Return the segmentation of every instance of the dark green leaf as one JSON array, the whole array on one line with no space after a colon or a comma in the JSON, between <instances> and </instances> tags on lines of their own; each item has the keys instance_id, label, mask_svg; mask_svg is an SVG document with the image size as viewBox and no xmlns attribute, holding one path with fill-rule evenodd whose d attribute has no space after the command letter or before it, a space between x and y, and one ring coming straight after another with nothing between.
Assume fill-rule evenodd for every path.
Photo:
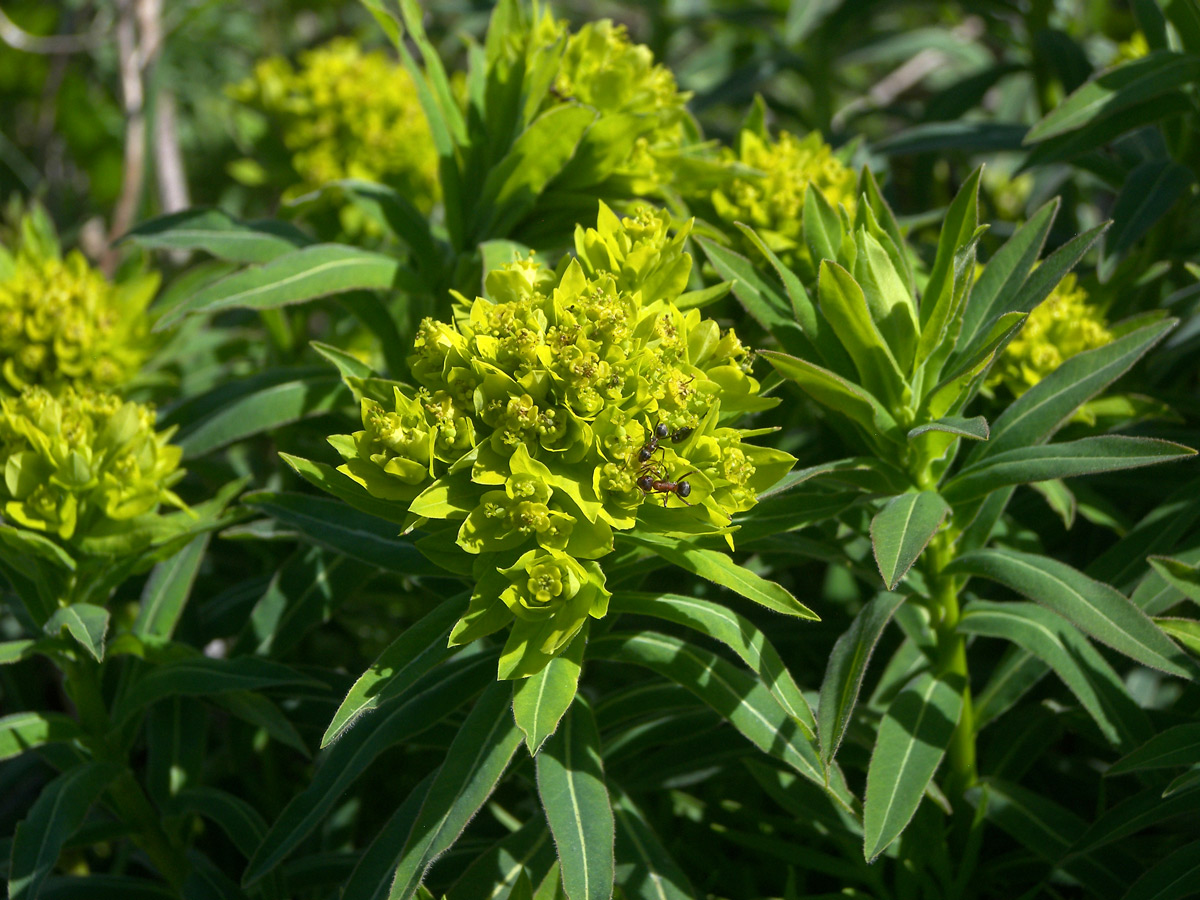
<instances>
[{"instance_id":1,"label":"dark green leaf","mask_svg":"<svg viewBox=\"0 0 1200 900\"><path fill-rule=\"evenodd\" d=\"M894 496L872 520L870 530L875 559L888 591L893 590L920 556L951 510L936 491L922 491Z\"/></svg>"},{"instance_id":2,"label":"dark green leaf","mask_svg":"<svg viewBox=\"0 0 1200 900\"><path fill-rule=\"evenodd\" d=\"M1149 867L1124 895L1122 900L1182 900L1195 895L1196 886L1200 877L1200 840L1183 846L1165 858Z\"/></svg>"},{"instance_id":3,"label":"dark green leaf","mask_svg":"<svg viewBox=\"0 0 1200 900\"><path fill-rule=\"evenodd\" d=\"M560 720L570 706L576 694L589 627L586 623L562 654L554 658L539 672L523 680L514 682L512 703L514 719L524 736L530 754L536 756L544 742L557 729Z\"/></svg>"},{"instance_id":4,"label":"dark green leaf","mask_svg":"<svg viewBox=\"0 0 1200 900\"><path fill-rule=\"evenodd\" d=\"M1105 774L1112 775L1165 767L1191 766L1200 763L1200 724L1192 723L1175 726L1156 735L1146 743L1111 766Z\"/></svg>"},{"instance_id":5,"label":"dark green leaf","mask_svg":"<svg viewBox=\"0 0 1200 900\"><path fill-rule=\"evenodd\" d=\"M134 227L120 241L129 241L150 249L201 250L221 259L241 263L264 263L309 243L308 239L294 227L281 222L244 223L217 209L196 208L153 218Z\"/></svg>"},{"instance_id":6,"label":"dark green leaf","mask_svg":"<svg viewBox=\"0 0 1200 900\"><path fill-rule=\"evenodd\" d=\"M615 798L612 806L616 828L616 881L630 900L692 900L697 894L678 864L671 856L650 824L626 793L614 789Z\"/></svg>"},{"instance_id":7,"label":"dark green leaf","mask_svg":"<svg viewBox=\"0 0 1200 900\"><path fill-rule=\"evenodd\" d=\"M78 603L58 609L45 623L44 630L49 636L58 636L63 628L98 661L102 661L104 657L106 636L110 618L109 611L101 607L84 603Z\"/></svg>"},{"instance_id":8,"label":"dark green leaf","mask_svg":"<svg viewBox=\"0 0 1200 900\"><path fill-rule=\"evenodd\" d=\"M907 434L910 441L923 434L931 432L939 432L982 441L988 440L989 434L989 427L986 419L982 415L969 418L953 416L947 416L912 428Z\"/></svg>"},{"instance_id":9,"label":"dark green leaf","mask_svg":"<svg viewBox=\"0 0 1200 900\"><path fill-rule=\"evenodd\" d=\"M182 550L152 569L141 594L138 615L133 627L133 633L140 637L171 638L191 592L196 577L209 545L212 532L207 532L194 538Z\"/></svg>"},{"instance_id":10,"label":"dark green leaf","mask_svg":"<svg viewBox=\"0 0 1200 900\"><path fill-rule=\"evenodd\" d=\"M1113 225L1105 238L1106 271L1111 271L1118 259L1130 250L1169 209L1188 192L1196 178L1191 170L1182 164L1169 160L1155 160L1142 162L1129 174L1116 198L1112 211Z\"/></svg>"}]
</instances>

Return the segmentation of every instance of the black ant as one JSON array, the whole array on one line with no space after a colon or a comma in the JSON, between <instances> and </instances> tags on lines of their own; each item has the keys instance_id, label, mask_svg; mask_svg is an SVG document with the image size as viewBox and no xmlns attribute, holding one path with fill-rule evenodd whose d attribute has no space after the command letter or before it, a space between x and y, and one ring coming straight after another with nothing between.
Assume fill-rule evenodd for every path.
<instances>
[{"instance_id":1,"label":"black ant","mask_svg":"<svg viewBox=\"0 0 1200 900\"><path fill-rule=\"evenodd\" d=\"M654 493L662 493L664 509L666 507L670 495L674 494L688 506L692 505L686 499L691 494L691 486L685 479L693 474L697 474L696 470L687 473L677 481L672 481L655 477L662 473L657 465L651 465L646 468L636 481L637 487L647 494Z\"/></svg>"},{"instance_id":2,"label":"black ant","mask_svg":"<svg viewBox=\"0 0 1200 900\"><path fill-rule=\"evenodd\" d=\"M669 437L672 443L680 443L687 439L695 429L691 427L682 427L671 433L665 423L659 422L655 427L650 438L638 452L638 460L642 463L647 463L659 448L659 442Z\"/></svg>"}]
</instances>

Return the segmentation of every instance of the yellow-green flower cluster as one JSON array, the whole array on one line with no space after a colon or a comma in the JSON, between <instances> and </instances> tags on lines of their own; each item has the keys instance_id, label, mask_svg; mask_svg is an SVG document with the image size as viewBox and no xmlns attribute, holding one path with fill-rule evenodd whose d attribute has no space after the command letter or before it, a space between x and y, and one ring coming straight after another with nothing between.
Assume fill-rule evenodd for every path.
<instances>
[{"instance_id":1,"label":"yellow-green flower cluster","mask_svg":"<svg viewBox=\"0 0 1200 900\"><path fill-rule=\"evenodd\" d=\"M280 56L259 62L252 77L230 89L231 97L265 114L291 155L291 163L301 183L290 187L284 196L295 197L332 181L349 178L369 180L391 185L426 213L432 208L437 192L437 153L410 74L382 52L364 53L354 40L342 37L300 55L297 68Z\"/></svg>"},{"instance_id":2,"label":"yellow-green flower cluster","mask_svg":"<svg viewBox=\"0 0 1200 900\"><path fill-rule=\"evenodd\" d=\"M1100 311L1090 303L1087 292L1078 285L1075 274L1067 274L1055 288L1048 298L1031 313L1020 333L1013 339L999 359L989 379L989 387L1003 385L1018 397L1056 369L1067 359L1081 352L1102 346L1114 340Z\"/></svg>"},{"instance_id":3,"label":"yellow-green flower cluster","mask_svg":"<svg viewBox=\"0 0 1200 900\"><path fill-rule=\"evenodd\" d=\"M0 488L0 507L7 522L74 544L102 535L110 537L135 527L139 519L154 513L162 502L185 509L181 500L169 489L185 474L178 467L182 450L168 443L170 432L155 432L155 412L148 406L125 401L113 394L67 388L57 396L40 387L31 387L15 397L0 398L0 459L5 479Z\"/></svg>"},{"instance_id":4,"label":"yellow-green flower cluster","mask_svg":"<svg viewBox=\"0 0 1200 900\"><path fill-rule=\"evenodd\" d=\"M28 385L41 385L55 389L67 384L105 389L120 388L137 372L149 351L148 326L144 311L157 285L157 277L143 277L116 287L90 267L82 255L74 250L64 259L23 248L13 258L5 254L0 263L0 393L19 391Z\"/></svg>"},{"instance_id":5,"label":"yellow-green flower cluster","mask_svg":"<svg viewBox=\"0 0 1200 900\"><path fill-rule=\"evenodd\" d=\"M618 175L629 181L629 189L636 194L650 193L661 183L671 179L671 168L664 164L661 155L678 149L683 137L684 106L690 95L679 91L673 73L665 66L656 63L651 49L630 40L625 27L607 19L585 24L577 33L569 35L550 93L550 102L578 101L597 110L603 119L621 124L621 134L613 137L633 140L626 159L618 165ZM552 36L553 30L543 29L542 41ZM566 30L561 23L556 30Z\"/></svg>"},{"instance_id":6,"label":"yellow-green flower cluster","mask_svg":"<svg viewBox=\"0 0 1200 900\"><path fill-rule=\"evenodd\" d=\"M711 202L719 218L730 224L740 221L753 227L766 244L793 270L814 279L816 275L803 240L803 213L806 190L813 185L835 208L841 203L852 217L855 209L857 179L853 170L840 161L818 133L812 132L802 139L783 131L775 141L748 129L739 133L736 151L724 150L725 162L738 163L762 174L739 175L711 193ZM736 240L750 254L750 244L731 228Z\"/></svg>"},{"instance_id":7,"label":"yellow-green flower cluster","mask_svg":"<svg viewBox=\"0 0 1200 900\"><path fill-rule=\"evenodd\" d=\"M748 354L733 333L676 304L690 276L691 259L682 249L687 229L670 236L667 215L645 207L623 220L602 205L597 228L576 231L576 255L553 269L525 259L488 273L485 298L461 298L455 323L423 321L410 362L419 390L395 389L391 403L362 400L363 431L330 439L345 459L342 471L379 498L409 502L413 519L448 520L458 547L476 557L477 590L451 641L462 644L513 624L500 664L500 677L523 677L539 670L575 636L588 616L599 618L607 608L603 573L596 561L612 551L614 530L642 529L662 533L710 533L728 528L732 516L754 505L758 492L778 480L795 461L785 453L743 443L748 433L718 423L727 414L770 407L750 375Z\"/></svg>"}]
</instances>

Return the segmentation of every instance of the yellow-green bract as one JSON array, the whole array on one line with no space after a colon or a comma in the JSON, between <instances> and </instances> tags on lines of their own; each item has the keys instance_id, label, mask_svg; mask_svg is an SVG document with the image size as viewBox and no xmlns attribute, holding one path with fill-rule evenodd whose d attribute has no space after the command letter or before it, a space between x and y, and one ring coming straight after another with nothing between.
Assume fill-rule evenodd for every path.
<instances>
[{"instance_id":1,"label":"yellow-green bract","mask_svg":"<svg viewBox=\"0 0 1200 900\"><path fill-rule=\"evenodd\" d=\"M721 423L729 414L770 408L749 371L749 355L732 331L723 332L697 310L681 311L674 303L686 286L692 261L683 250L687 227L671 237L666 214L642 206L632 218L621 219L602 205L597 228L576 230L576 253L554 269L522 259L487 274L487 299L459 297L454 323L423 321L409 362L419 389L396 387L390 404L366 397L362 402L363 431L330 439L346 461L340 469L378 498L407 503L413 524L448 519L440 534L475 558L476 592L451 640L463 643L515 623L499 667L502 678L534 674L577 633L588 616L601 617L608 605L600 559L613 550L613 531L634 529L680 535L727 532L732 516L753 506L758 492L777 481L795 462L787 453L742 443L746 433ZM641 478L690 486L688 492L639 488ZM660 424L668 436L650 441Z\"/></svg>"}]
</instances>

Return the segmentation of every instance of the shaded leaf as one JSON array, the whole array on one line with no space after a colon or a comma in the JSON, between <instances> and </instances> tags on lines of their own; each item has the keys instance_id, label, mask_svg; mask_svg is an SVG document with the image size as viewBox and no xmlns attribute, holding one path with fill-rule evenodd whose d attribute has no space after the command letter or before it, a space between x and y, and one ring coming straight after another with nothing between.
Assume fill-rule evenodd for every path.
<instances>
[{"instance_id":1,"label":"shaded leaf","mask_svg":"<svg viewBox=\"0 0 1200 900\"><path fill-rule=\"evenodd\" d=\"M870 530L875 559L888 591L893 590L919 557L950 511L949 506L936 491L922 491L902 494L892 498L872 520Z\"/></svg>"}]
</instances>

